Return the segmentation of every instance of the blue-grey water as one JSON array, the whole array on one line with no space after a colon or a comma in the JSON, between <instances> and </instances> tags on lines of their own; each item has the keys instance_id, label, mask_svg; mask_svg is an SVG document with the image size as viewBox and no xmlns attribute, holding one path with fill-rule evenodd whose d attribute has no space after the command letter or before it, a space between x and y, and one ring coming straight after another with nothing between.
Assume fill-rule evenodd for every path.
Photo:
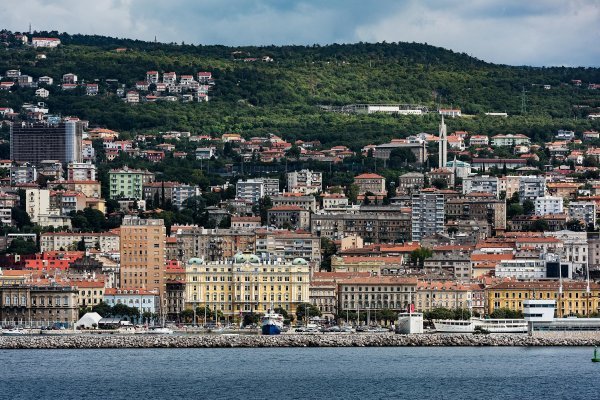
<instances>
[{"instance_id":1,"label":"blue-grey water","mask_svg":"<svg viewBox=\"0 0 600 400\"><path fill-rule=\"evenodd\" d=\"M284 399L479 399L598 399L600 384L600 364L591 363L592 348L486 348L462 347L421 348L290 348L264 349L135 349L69 350L0 350L0 399Z\"/></svg>"}]
</instances>

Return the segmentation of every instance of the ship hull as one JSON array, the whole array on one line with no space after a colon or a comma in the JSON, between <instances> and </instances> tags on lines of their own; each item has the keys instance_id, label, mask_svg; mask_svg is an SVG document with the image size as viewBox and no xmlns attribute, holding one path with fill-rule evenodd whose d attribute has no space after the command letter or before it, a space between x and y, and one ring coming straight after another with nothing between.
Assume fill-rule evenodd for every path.
<instances>
[{"instance_id":1,"label":"ship hull","mask_svg":"<svg viewBox=\"0 0 600 400\"><path fill-rule=\"evenodd\" d=\"M278 335L281 333L281 329L278 326L274 325L266 324L262 326L262 334L265 335Z\"/></svg>"}]
</instances>

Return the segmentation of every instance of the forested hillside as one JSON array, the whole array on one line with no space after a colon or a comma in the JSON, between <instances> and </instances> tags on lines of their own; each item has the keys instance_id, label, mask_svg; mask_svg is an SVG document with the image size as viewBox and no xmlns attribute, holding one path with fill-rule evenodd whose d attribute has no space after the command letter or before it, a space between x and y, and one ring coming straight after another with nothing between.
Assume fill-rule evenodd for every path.
<instances>
[{"instance_id":1,"label":"forested hillside","mask_svg":"<svg viewBox=\"0 0 600 400\"><path fill-rule=\"evenodd\" d=\"M561 128L579 131L599 127L599 123L584 118L600 106L600 91L588 89L588 83L600 83L600 68L548 68L514 67L489 64L466 55L427 45L410 43L392 43L316 46L250 47L200 46L180 44L165 44L103 37L40 32L35 35L59 37L63 44L57 49L37 49L16 45L0 50L0 76L8 69L20 69L21 73L35 77L50 76L58 83L64 73L76 73L83 82L98 82L101 94L92 98L79 91L65 92L55 85L49 88L50 96L47 100L51 113L76 116L89 120L92 126L102 126L125 132L155 132L175 129L203 133L242 132L249 135L268 132L278 133L289 139L317 139L325 143L357 146L423 131L436 131L438 116L345 115L322 111L318 105L341 105L357 103L413 103L427 105L431 111L441 107L455 107L472 116L450 120L448 128L486 134L505 133L522 133L541 139ZM211 71L216 82L207 103L162 102L133 105L124 103L106 80L116 79L128 89L144 78L147 70L193 74L199 71ZM0 107L20 108L21 103L35 101L34 89L21 89L0 92ZM498 119L484 116L484 112L508 112L510 118ZM272 62L260 61L263 56L272 57ZM581 86L572 85L572 80L582 80ZM35 56L40 53L46 54L45 60ZM258 58L246 63L244 58ZM128 49L117 53L116 48Z\"/></svg>"}]
</instances>

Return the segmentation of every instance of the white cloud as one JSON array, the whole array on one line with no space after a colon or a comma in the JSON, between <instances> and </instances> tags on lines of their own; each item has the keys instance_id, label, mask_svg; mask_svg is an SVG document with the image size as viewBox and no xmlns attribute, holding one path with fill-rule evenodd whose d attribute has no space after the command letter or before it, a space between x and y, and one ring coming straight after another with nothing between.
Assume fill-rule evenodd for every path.
<instances>
[{"instance_id":1,"label":"white cloud","mask_svg":"<svg viewBox=\"0 0 600 400\"><path fill-rule=\"evenodd\" d=\"M555 2L548 9L534 10L528 9L519 14L517 10L511 10L510 15L494 14L489 9L486 15L484 5L491 5L491 1L479 1L450 9L432 7L420 2L412 2L409 7L380 21L358 27L357 34L360 39L366 41L407 41L423 42L470 54L486 61L509 64L556 65L600 65L600 31L598 25L600 18L600 3L592 1L565 2L559 8ZM478 14L476 5L480 6Z\"/></svg>"},{"instance_id":2,"label":"white cloud","mask_svg":"<svg viewBox=\"0 0 600 400\"><path fill-rule=\"evenodd\" d=\"M408 41L423 42L470 54L484 60L497 63L543 65L600 65L600 3L596 0L539 0L533 1L511 0L472 0L464 3L451 0L379 0L375 2L360 0L254 0L160 0L1 0L0 5L0 26L16 31L26 30L30 22L34 30L55 30L63 32L105 35L150 40L156 35L159 41L235 45L301 44L367 41Z\"/></svg>"}]
</instances>

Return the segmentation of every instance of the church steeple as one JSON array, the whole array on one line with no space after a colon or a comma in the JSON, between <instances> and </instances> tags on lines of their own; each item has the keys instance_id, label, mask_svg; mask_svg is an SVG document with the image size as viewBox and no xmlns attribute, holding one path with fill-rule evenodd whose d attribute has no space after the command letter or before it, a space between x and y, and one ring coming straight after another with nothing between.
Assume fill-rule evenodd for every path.
<instances>
[{"instance_id":1,"label":"church steeple","mask_svg":"<svg viewBox=\"0 0 600 400\"><path fill-rule=\"evenodd\" d=\"M439 128L439 163L438 168L445 168L447 163L447 129L444 121L444 117L442 114L442 119Z\"/></svg>"}]
</instances>

